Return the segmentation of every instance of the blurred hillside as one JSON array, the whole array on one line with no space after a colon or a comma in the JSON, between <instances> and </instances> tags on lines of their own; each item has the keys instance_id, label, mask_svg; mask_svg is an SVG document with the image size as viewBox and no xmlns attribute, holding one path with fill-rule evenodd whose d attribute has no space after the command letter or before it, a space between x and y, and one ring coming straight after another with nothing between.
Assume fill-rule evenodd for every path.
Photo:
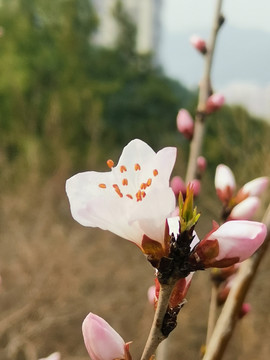
<instances>
[{"instance_id":1,"label":"blurred hillside","mask_svg":"<svg viewBox=\"0 0 270 360\"><path fill-rule=\"evenodd\" d=\"M72 219L64 189L66 179L76 172L91 169L106 171L107 158L117 160L124 145L135 136L146 141L156 150L168 145L176 145L179 149L175 173L184 176L187 159L188 143L175 129L175 120L178 109L182 107L188 108L194 116L197 94L190 92L181 84L165 76L162 69L153 64L151 54L140 56L135 51L135 29L120 5L114 12L121 30L115 50L96 47L91 40L98 21L90 2L86 0L59 0L52 2L41 0L2 0L0 22L3 32L0 42L0 62L2 71L0 78L0 183L1 187L0 224L0 272L2 279L0 290L0 360L35 360L60 350L63 360L89 360L82 340L81 324L87 313L91 311L103 317L128 341L133 340L131 348L134 359L139 358L152 318L152 310L146 299L146 291L153 281L153 269L134 245L100 230L83 228ZM242 108L225 108L208 119L204 152L209 162L208 171L202 183L203 193L198 199L198 207L202 215L198 230L201 235L210 229L212 219L218 220L220 209L213 186L213 175L217 164L223 162L232 167L240 187L246 181L261 175L270 175L269 125L262 120L253 118ZM264 285L268 282L270 268L268 255L257 278L256 284L249 297L253 311L240 325L226 359L264 360L270 352L269 343L261 343L262 328L267 339L270 334L270 319L268 309L270 289ZM171 359L188 358L197 360L200 347L204 340L210 286L207 272L202 272L196 277L188 298L189 302L180 314L178 330L172 336ZM258 220L269 201L269 192L262 201L262 209L258 216Z\"/></svg>"}]
</instances>

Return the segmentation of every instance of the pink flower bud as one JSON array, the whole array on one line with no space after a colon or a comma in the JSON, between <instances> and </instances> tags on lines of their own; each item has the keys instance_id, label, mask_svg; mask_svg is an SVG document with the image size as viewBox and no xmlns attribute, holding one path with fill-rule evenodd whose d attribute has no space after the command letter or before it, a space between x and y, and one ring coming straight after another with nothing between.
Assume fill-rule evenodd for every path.
<instances>
[{"instance_id":1,"label":"pink flower bud","mask_svg":"<svg viewBox=\"0 0 270 360\"><path fill-rule=\"evenodd\" d=\"M207 166L207 162L205 158L206 157L200 156L197 159L197 166L198 170L201 174L205 172L203 171L205 171Z\"/></svg>"},{"instance_id":2,"label":"pink flower bud","mask_svg":"<svg viewBox=\"0 0 270 360\"><path fill-rule=\"evenodd\" d=\"M176 176L171 179L170 185L176 197L178 197L180 192L183 194L187 193L186 192L186 186L183 180L180 176Z\"/></svg>"},{"instance_id":3,"label":"pink flower bud","mask_svg":"<svg viewBox=\"0 0 270 360\"><path fill-rule=\"evenodd\" d=\"M234 176L230 168L223 164L221 164L217 166L215 176L215 185L216 191L218 196L222 202L227 203L231 198L232 197L235 190L236 185Z\"/></svg>"},{"instance_id":4,"label":"pink flower bud","mask_svg":"<svg viewBox=\"0 0 270 360\"><path fill-rule=\"evenodd\" d=\"M232 221L228 221L219 227L216 223L214 228L197 246L192 256L197 262L201 262L205 268L212 267L226 267L245 260L253 254L261 245L266 237L267 231L266 226L262 223L244 220L236 220Z\"/></svg>"},{"instance_id":5,"label":"pink flower bud","mask_svg":"<svg viewBox=\"0 0 270 360\"><path fill-rule=\"evenodd\" d=\"M190 38L190 42L193 47L197 50L203 54L205 54L207 51L206 42L202 38L197 35L192 35Z\"/></svg>"},{"instance_id":6,"label":"pink flower bud","mask_svg":"<svg viewBox=\"0 0 270 360\"><path fill-rule=\"evenodd\" d=\"M215 111L216 111L222 107L225 101L225 99L223 95L218 93L216 93L212 95L208 98L206 105L206 112L209 114Z\"/></svg>"},{"instance_id":7,"label":"pink flower bud","mask_svg":"<svg viewBox=\"0 0 270 360\"><path fill-rule=\"evenodd\" d=\"M251 305L248 303L244 303L243 302L242 307L239 314L239 318L242 318L249 313L252 309Z\"/></svg>"},{"instance_id":8,"label":"pink flower bud","mask_svg":"<svg viewBox=\"0 0 270 360\"><path fill-rule=\"evenodd\" d=\"M181 109L178 113L176 122L178 131L183 134L186 138L190 140L192 138L194 129L194 123L192 118L189 112L185 109Z\"/></svg>"},{"instance_id":9,"label":"pink flower bud","mask_svg":"<svg viewBox=\"0 0 270 360\"><path fill-rule=\"evenodd\" d=\"M189 182L191 183L189 183L193 190L193 192L194 196L198 196L200 192L201 188L201 184L200 180L196 179L194 179Z\"/></svg>"},{"instance_id":10,"label":"pink flower bud","mask_svg":"<svg viewBox=\"0 0 270 360\"><path fill-rule=\"evenodd\" d=\"M156 302L156 286L154 285L152 286L150 286L147 293L148 300L151 305L154 305Z\"/></svg>"},{"instance_id":11,"label":"pink flower bud","mask_svg":"<svg viewBox=\"0 0 270 360\"><path fill-rule=\"evenodd\" d=\"M89 313L83 322L82 328L85 345L90 356L92 360L106 360L121 359L125 359L125 350L126 344L122 338L105 320L98 316L92 313Z\"/></svg>"},{"instance_id":12,"label":"pink flower bud","mask_svg":"<svg viewBox=\"0 0 270 360\"><path fill-rule=\"evenodd\" d=\"M249 196L258 196L262 194L263 192L267 187L269 182L269 178L267 177L259 177L245 184L240 190L240 191Z\"/></svg>"},{"instance_id":13,"label":"pink flower bud","mask_svg":"<svg viewBox=\"0 0 270 360\"><path fill-rule=\"evenodd\" d=\"M259 207L260 203L260 199L256 196L252 196L247 198L235 206L232 210L229 216L230 221L231 220L251 220L254 215Z\"/></svg>"}]
</instances>

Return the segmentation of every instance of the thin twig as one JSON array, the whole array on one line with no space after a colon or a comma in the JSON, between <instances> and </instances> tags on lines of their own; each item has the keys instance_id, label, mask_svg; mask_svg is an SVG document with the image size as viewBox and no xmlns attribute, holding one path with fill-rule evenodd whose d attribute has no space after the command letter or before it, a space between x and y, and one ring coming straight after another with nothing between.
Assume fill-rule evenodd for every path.
<instances>
[{"instance_id":1,"label":"thin twig","mask_svg":"<svg viewBox=\"0 0 270 360\"><path fill-rule=\"evenodd\" d=\"M168 307L168 302L175 283L171 284L160 284L160 290L158 302L153 321L152 325L146 344L142 355L141 360L149 360L156 350L159 344L166 338L161 331L164 318L166 312Z\"/></svg>"},{"instance_id":2,"label":"thin twig","mask_svg":"<svg viewBox=\"0 0 270 360\"><path fill-rule=\"evenodd\" d=\"M217 0L217 4L215 13L214 17L213 26L210 37L207 47L207 52L205 56L204 70L202 78L200 82L199 96L197 109L197 113L195 117L195 126L194 131L193 138L190 145L190 151L187 170L186 177L186 183L194 179L196 174L197 159L201 154L201 152L204 134L206 111L206 103L209 96L212 90L210 77L213 60L213 55L214 53L217 35L220 28L221 22L221 12L222 0Z\"/></svg>"},{"instance_id":3,"label":"thin twig","mask_svg":"<svg viewBox=\"0 0 270 360\"><path fill-rule=\"evenodd\" d=\"M202 360L220 360L222 357L229 341L231 337L239 316L239 312L256 273L259 265L268 247L270 240L270 204L262 221L267 225L267 236L263 244L255 254L241 265L239 272L234 282L219 318L209 343L206 349L206 353Z\"/></svg>"}]
</instances>

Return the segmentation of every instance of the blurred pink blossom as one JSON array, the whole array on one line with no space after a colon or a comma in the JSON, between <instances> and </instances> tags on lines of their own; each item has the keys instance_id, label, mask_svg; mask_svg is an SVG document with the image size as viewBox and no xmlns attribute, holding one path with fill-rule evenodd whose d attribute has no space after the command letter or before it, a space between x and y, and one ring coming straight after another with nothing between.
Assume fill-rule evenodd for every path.
<instances>
[{"instance_id":1,"label":"blurred pink blossom","mask_svg":"<svg viewBox=\"0 0 270 360\"><path fill-rule=\"evenodd\" d=\"M243 303L239 314L239 318L242 318L249 313L252 309L251 305L248 303Z\"/></svg>"},{"instance_id":2,"label":"blurred pink blossom","mask_svg":"<svg viewBox=\"0 0 270 360\"><path fill-rule=\"evenodd\" d=\"M200 156L197 159L197 167L200 173L201 174L205 172L207 166L207 162L205 158L206 157Z\"/></svg>"},{"instance_id":3,"label":"blurred pink blossom","mask_svg":"<svg viewBox=\"0 0 270 360\"><path fill-rule=\"evenodd\" d=\"M194 196L198 196L200 192L201 188L201 184L200 180L196 179L192 179L194 180L191 180L189 184L190 184L193 190L193 192Z\"/></svg>"},{"instance_id":4,"label":"blurred pink blossom","mask_svg":"<svg viewBox=\"0 0 270 360\"><path fill-rule=\"evenodd\" d=\"M223 105L225 101L225 97L222 94L216 93L212 95L208 98L206 105L206 112L209 114L220 109Z\"/></svg>"},{"instance_id":5,"label":"blurred pink blossom","mask_svg":"<svg viewBox=\"0 0 270 360\"><path fill-rule=\"evenodd\" d=\"M186 192L186 186L184 180L179 176L174 176L171 180L170 185L176 197L178 197L180 192L183 194L187 193Z\"/></svg>"},{"instance_id":6,"label":"blurred pink blossom","mask_svg":"<svg viewBox=\"0 0 270 360\"><path fill-rule=\"evenodd\" d=\"M190 37L190 42L193 47L197 50L203 54L205 54L207 51L206 43L204 39L203 39L197 35L196 36L195 34Z\"/></svg>"},{"instance_id":7,"label":"blurred pink blossom","mask_svg":"<svg viewBox=\"0 0 270 360\"><path fill-rule=\"evenodd\" d=\"M180 109L182 110L179 110L176 121L178 131L183 134L186 138L190 140L192 138L194 129L194 122L189 112L185 109Z\"/></svg>"}]
</instances>

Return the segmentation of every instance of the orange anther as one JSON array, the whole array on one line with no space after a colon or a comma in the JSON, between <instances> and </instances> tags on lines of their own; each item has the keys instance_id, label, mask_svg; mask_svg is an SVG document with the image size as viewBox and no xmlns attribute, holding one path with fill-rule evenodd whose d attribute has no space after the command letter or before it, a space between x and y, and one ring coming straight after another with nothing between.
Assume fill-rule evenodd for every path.
<instances>
[{"instance_id":1,"label":"orange anther","mask_svg":"<svg viewBox=\"0 0 270 360\"><path fill-rule=\"evenodd\" d=\"M108 161L107 159L107 164L110 169L113 168L114 164L113 160L109 159Z\"/></svg>"},{"instance_id":2,"label":"orange anther","mask_svg":"<svg viewBox=\"0 0 270 360\"><path fill-rule=\"evenodd\" d=\"M140 186L140 189L144 190L145 188L146 190L147 184L146 183L142 183Z\"/></svg>"},{"instance_id":3,"label":"orange anther","mask_svg":"<svg viewBox=\"0 0 270 360\"><path fill-rule=\"evenodd\" d=\"M158 175L158 170L156 169L153 170L153 175L156 176Z\"/></svg>"},{"instance_id":4,"label":"orange anther","mask_svg":"<svg viewBox=\"0 0 270 360\"><path fill-rule=\"evenodd\" d=\"M128 185L128 181L125 177L122 181L122 185L127 186Z\"/></svg>"},{"instance_id":5,"label":"orange anther","mask_svg":"<svg viewBox=\"0 0 270 360\"><path fill-rule=\"evenodd\" d=\"M141 193L142 198L143 198L147 195L146 194L143 190Z\"/></svg>"},{"instance_id":6,"label":"orange anther","mask_svg":"<svg viewBox=\"0 0 270 360\"><path fill-rule=\"evenodd\" d=\"M131 199L133 199L132 195L128 194L126 194L127 197Z\"/></svg>"},{"instance_id":7,"label":"orange anther","mask_svg":"<svg viewBox=\"0 0 270 360\"><path fill-rule=\"evenodd\" d=\"M100 185L99 183L99 187L105 189L106 187L107 186L103 183L101 183Z\"/></svg>"},{"instance_id":8,"label":"orange anther","mask_svg":"<svg viewBox=\"0 0 270 360\"><path fill-rule=\"evenodd\" d=\"M141 170L141 168L139 164L137 162L134 166L135 171Z\"/></svg>"},{"instance_id":9,"label":"orange anther","mask_svg":"<svg viewBox=\"0 0 270 360\"><path fill-rule=\"evenodd\" d=\"M120 190L117 184L113 184L112 186L114 187L116 193L117 193L122 199L123 195Z\"/></svg>"},{"instance_id":10,"label":"orange anther","mask_svg":"<svg viewBox=\"0 0 270 360\"><path fill-rule=\"evenodd\" d=\"M149 187L151 184L152 183L152 179L150 177L147 181L146 185Z\"/></svg>"},{"instance_id":11,"label":"orange anther","mask_svg":"<svg viewBox=\"0 0 270 360\"><path fill-rule=\"evenodd\" d=\"M140 189L136 194L137 201L141 201L142 199L142 195Z\"/></svg>"},{"instance_id":12,"label":"orange anther","mask_svg":"<svg viewBox=\"0 0 270 360\"><path fill-rule=\"evenodd\" d=\"M122 173L128 170L127 169L123 164L121 167L120 165L120 172Z\"/></svg>"}]
</instances>

